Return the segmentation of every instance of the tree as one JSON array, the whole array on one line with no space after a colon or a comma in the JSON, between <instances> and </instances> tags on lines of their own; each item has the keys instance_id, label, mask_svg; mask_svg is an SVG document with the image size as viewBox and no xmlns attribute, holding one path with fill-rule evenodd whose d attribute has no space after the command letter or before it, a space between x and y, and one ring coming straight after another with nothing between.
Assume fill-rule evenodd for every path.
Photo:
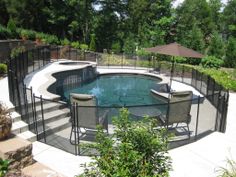
<instances>
[{"instance_id":1,"label":"tree","mask_svg":"<svg viewBox=\"0 0 236 177\"><path fill-rule=\"evenodd\" d=\"M211 37L208 51L208 55L211 55L216 57L217 58L218 58L222 59L224 55L224 44L223 40L217 32L215 32L217 31L213 32L212 37Z\"/></svg>"},{"instance_id":2,"label":"tree","mask_svg":"<svg viewBox=\"0 0 236 177\"><path fill-rule=\"evenodd\" d=\"M9 19L9 13L8 13L6 5L5 0L0 0L0 24L6 25Z\"/></svg>"},{"instance_id":3,"label":"tree","mask_svg":"<svg viewBox=\"0 0 236 177\"><path fill-rule=\"evenodd\" d=\"M91 51L96 51L96 47L95 38L95 34L91 34L90 42L89 49Z\"/></svg>"},{"instance_id":4,"label":"tree","mask_svg":"<svg viewBox=\"0 0 236 177\"><path fill-rule=\"evenodd\" d=\"M223 18L222 16L223 20L224 32L226 35L228 39L231 36L235 38L236 38L236 9L235 11L236 7L236 0L229 0L225 8L224 9L223 14Z\"/></svg>"},{"instance_id":5,"label":"tree","mask_svg":"<svg viewBox=\"0 0 236 177\"><path fill-rule=\"evenodd\" d=\"M129 113L127 109L122 109L120 113L119 117L114 120L114 124L116 128L112 136L107 136L100 127L96 138L97 142L95 145L88 145L88 147L94 148L99 151L99 156L94 157L95 160L96 161L90 164L91 168L86 169L84 174L80 176L111 176L144 177L151 176L155 177L160 176L168 176L168 172L170 169L170 160L167 154L167 142L168 138L164 129L155 129L156 123L153 118L152 120L147 119L143 121L136 122L132 122L129 117Z\"/></svg>"},{"instance_id":6,"label":"tree","mask_svg":"<svg viewBox=\"0 0 236 177\"><path fill-rule=\"evenodd\" d=\"M187 34L192 33L189 31L192 31L193 27L200 29L201 33L202 33L204 42L208 44L208 38L211 33L215 28L214 22L212 18L211 11L209 4L204 0L185 0L182 4L182 5L177 8L176 13L176 20L177 26L176 24L177 36L177 40L181 42L182 38L186 36L186 32Z\"/></svg>"},{"instance_id":7,"label":"tree","mask_svg":"<svg viewBox=\"0 0 236 177\"><path fill-rule=\"evenodd\" d=\"M20 26L24 28L31 29L36 29L40 31L44 30L44 27L48 26L44 23L47 22L46 17L44 12L43 14L43 9L46 5L45 1L43 0L10 0L12 1L5 0L7 11L12 19L15 21L17 26Z\"/></svg>"},{"instance_id":8,"label":"tree","mask_svg":"<svg viewBox=\"0 0 236 177\"><path fill-rule=\"evenodd\" d=\"M236 38L230 37L228 41L228 43L226 49L225 64L227 67L231 67L235 68L236 66Z\"/></svg>"}]
</instances>

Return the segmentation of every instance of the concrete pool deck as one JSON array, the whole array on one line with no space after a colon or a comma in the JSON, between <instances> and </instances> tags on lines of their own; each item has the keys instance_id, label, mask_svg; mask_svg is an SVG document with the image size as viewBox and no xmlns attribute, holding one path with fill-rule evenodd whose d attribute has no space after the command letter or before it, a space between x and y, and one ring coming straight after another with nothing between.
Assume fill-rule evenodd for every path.
<instances>
[{"instance_id":1,"label":"concrete pool deck","mask_svg":"<svg viewBox=\"0 0 236 177\"><path fill-rule=\"evenodd\" d=\"M236 113L236 93L230 93L228 110L227 121L226 133L215 132L193 143L173 149L169 151L173 164L173 171L170 172L170 176L177 177L213 177L218 176L217 170L221 167L226 167L226 159L229 158L236 160L236 142L235 138L236 132L236 121L235 117ZM42 143L36 141L33 144L33 153L35 160L68 177L76 175L82 173L83 169L80 165L91 161L91 157L81 156L76 156ZM4 102L8 106L12 106L8 98L8 85L7 78L3 78L5 79L0 80L0 101ZM181 90L191 89L187 85L177 82L173 82L172 86L177 90ZM37 84L40 85L39 80L43 79L38 76Z\"/></svg>"}]
</instances>

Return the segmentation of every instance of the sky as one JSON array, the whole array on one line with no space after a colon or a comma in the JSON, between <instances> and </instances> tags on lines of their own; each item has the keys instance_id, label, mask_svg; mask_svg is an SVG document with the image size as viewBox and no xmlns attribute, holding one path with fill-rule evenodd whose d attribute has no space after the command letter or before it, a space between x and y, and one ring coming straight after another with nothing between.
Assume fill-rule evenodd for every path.
<instances>
[{"instance_id":1,"label":"sky","mask_svg":"<svg viewBox=\"0 0 236 177\"><path fill-rule=\"evenodd\" d=\"M179 6L177 5L183 2L185 0L176 0L173 4L174 8L175 7ZM228 0L221 0L222 3L226 4Z\"/></svg>"}]
</instances>

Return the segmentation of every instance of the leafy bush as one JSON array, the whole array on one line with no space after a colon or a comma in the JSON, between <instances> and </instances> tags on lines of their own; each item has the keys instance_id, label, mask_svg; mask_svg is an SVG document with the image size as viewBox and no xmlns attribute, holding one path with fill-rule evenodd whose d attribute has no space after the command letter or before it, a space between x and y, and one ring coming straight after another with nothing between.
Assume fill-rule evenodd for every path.
<instances>
[{"instance_id":1,"label":"leafy bush","mask_svg":"<svg viewBox=\"0 0 236 177\"><path fill-rule=\"evenodd\" d=\"M22 31L21 29L20 36L22 39L24 39L22 38L28 39L29 35L28 36L28 31L24 29Z\"/></svg>"},{"instance_id":2,"label":"leafy bush","mask_svg":"<svg viewBox=\"0 0 236 177\"><path fill-rule=\"evenodd\" d=\"M219 59L214 56L207 56L203 58L202 57L201 64L202 66L206 68L216 68L216 69L220 68L223 63L223 60Z\"/></svg>"},{"instance_id":3,"label":"leafy bush","mask_svg":"<svg viewBox=\"0 0 236 177\"><path fill-rule=\"evenodd\" d=\"M62 40L61 41L61 45L67 46L65 45L70 45L70 41L66 38Z\"/></svg>"},{"instance_id":4,"label":"leafy bush","mask_svg":"<svg viewBox=\"0 0 236 177\"><path fill-rule=\"evenodd\" d=\"M100 155L94 157L94 162L90 163L89 168L85 168L85 172L82 176L124 176L131 177L164 176L168 176L168 172L170 169L170 159L167 155L167 142L168 138L164 129L156 129L157 124L154 120L146 119L142 121L136 122L132 122L129 118L129 113L127 109L121 109L119 117L114 119L114 124L116 128L113 135L107 136L106 132L105 134L100 126L96 137L97 143L88 145L87 146L91 148L96 148Z\"/></svg>"},{"instance_id":5,"label":"leafy bush","mask_svg":"<svg viewBox=\"0 0 236 177\"><path fill-rule=\"evenodd\" d=\"M11 58L15 58L15 57L19 56L19 54L26 51L26 48L23 46L19 46L21 47L16 47L11 50L11 55L10 53Z\"/></svg>"},{"instance_id":6,"label":"leafy bush","mask_svg":"<svg viewBox=\"0 0 236 177\"><path fill-rule=\"evenodd\" d=\"M227 168L223 168L223 167L218 170L220 173L219 177L235 177L236 175L236 162L230 159L227 159Z\"/></svg>"},{"instance_id":7,"label":"leafy bush","mask_svg":"<svg viewBox=\"0 0 236 177\"><path fill-rule=\"evenodd\" d=\"M0 39L7 39L11 38L12 34L10 30L0 24Z\"/></svg>"},{"instance_id":8,"label":"leafy bush","mask_svg":"<svg viewBox=\"0 0 236 177\"><path fill-rule=\"evenodd\" d=\"M177 63L186 63L187 59L184 57L176 56L175 58L174 56L174 61Z\"/></svg>"},{"instance_id":9,"label":"leafy bush","mask_svg":"<svg viewBox=\"0 0 236 177\"><path fill-rule=\"evenodd\" d=\"M8 160L4 160L0 158L0 177L2 177L6 174L8 170L9 162Z\"/></svg>"},{"instance_id":10,"label":"leafy bush","mask_svg":"<svg viewBox=\"0 0 236 177\"><path fill-rule=\"evenodd\" d=\"M230 37L228 41L228 43L226 49L225 64L228 67L232 67L232 68L236 67L236 39L232 37Z\"/></svg>"},{"instance_id":11,"label":"leafy bush","mask_svg":"<svg viewBox=\"0 0 236 177\"><path fill-rule=\"evenodd\" d=\"M145 50L143 49L139 49L141 50L137 50L136 54L139 56L145 56L143 57L147 56L150 56L150 52L148 52Z\"/></svg>"},{"instance_id":12,"label":"leafy bush","mask_svg":"<svg viewBox=\"0 0 236 177\"><path fill-rule=\"evenodd\" d=\"M7 29L11 31L12 36L10 37L14 38L17 38L16 26L14 20L11 18L10 18L7 24Z\"/></svg>"},{"instance_id":13,"label":"leafy bush","mask_svg":"<svg viewBox=\"0 0 236 177\"><path fill-rule=\"evenodd\" d=\"M8 73L7 72L7 65L3 63L0 63L0 75Z\"/></svg>"},{"instance_id":14,"label":"leafy bush","mask_svg":"<svg viewBox=\"0 0 236 177\"><path fill-rule=\"evenodd\" d=\"M214 69L198 68L197 69L197 70L206 74L210 76L218 83L227 89L231 90L236 91L236 80L234 80L230 74L224 71Z\"/></svg>"},{"instance_id":15,"label":"leafy bush","mask_svg":"<svg viewBox=\"0 0 236 177\"><path fill-rule=\"evenodd\" d=\"M51 44L58 45L59 44L59 40L57 36L53 35L44 34L43 36L41 33L41 38L43 42L47 44ZM65 40L64 43L66 43Z\"/></svg>"},{"instance_id":16,"label":"leafy bush","mask_svg":"<svg viewBox=\"0 0 236 177\"><path fill-rule=\"evenodd\" d=\"M89 50L92 51L96 51L96 47L95 38L95 34L91 34L91 37L89 46Z\"/></svg>"},{"instance_id":17,"label":"leafy bush","mask_svg":"<svg viewBox=\"0 0 236 177\"><path fill-rule=\"evenodd\" d=\"M80 49L83 50L88 50L88 45L86 44L80 44Z\"/></svg>"},{"instance_id":18,"label":"leafy bush","mask_svg":"<svg viewBox=\"0 0 236 177\"><path fill-rule=\"evenodd\" d=\"M72 42L71 45L73 48L78 49L80 48L80 44L77 40L76 42Z\"/></svg>"},{"instance_id":19,"label":"leafy bush","mask_svg":"<svg viewBox=\"0 0 236 177\"><path fill-rule=\"evenodd\" d=\"M116 53L117 54L121 52L121 46L119 41L113 43L111 49L112 47L112 52Z\"/></svg>"}]
</instances>

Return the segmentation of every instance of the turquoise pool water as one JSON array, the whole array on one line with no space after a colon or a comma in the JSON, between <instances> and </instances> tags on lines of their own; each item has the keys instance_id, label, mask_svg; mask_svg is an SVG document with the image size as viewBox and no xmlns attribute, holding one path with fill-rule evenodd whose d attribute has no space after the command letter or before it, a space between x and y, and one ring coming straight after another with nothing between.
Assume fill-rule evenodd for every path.
<instances>
[{"instance_id":1,"label":"turquoise pool water","mask_svg":"<svg viewBox=\"0 0 236 177\"><path fill-rule=\"evenodd\" d=\"M127 74L111 74L107 75L101 75L95 80L91 82L83 83L82 85L75 88L65 90L62 96L68 100L69 98L69 94L71 93L94 94L97 98L99 106L130 106L145 105L149 105L161 103L161 101L156 98L154 98L150 91L151 87L152 89L156 83L160 82L160 80L156 78L141 75Z\"/></svg>"}]
</instances>

